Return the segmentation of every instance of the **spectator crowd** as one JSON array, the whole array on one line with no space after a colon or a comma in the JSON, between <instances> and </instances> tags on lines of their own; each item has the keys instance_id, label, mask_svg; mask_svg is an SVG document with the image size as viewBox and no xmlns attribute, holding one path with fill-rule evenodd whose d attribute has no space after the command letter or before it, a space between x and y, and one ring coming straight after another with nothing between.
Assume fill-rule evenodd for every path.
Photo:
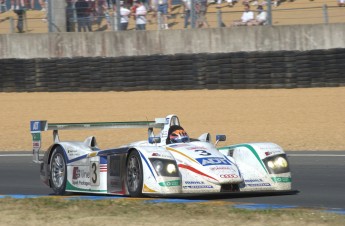
<instances>
[{"instance_id":1,"label":"spectator crowd","mask_svg":"<svg viewBox=\"0 0 345 226\"><path fill-rule=\"evenodd\" d=\"M119 30L127 30L131 17L135 22L135 30L146 30L147 23L153 23L155 20L159 26L159 29L169 29L169 20L172 9L172 5L171 0L128 0L124 1L120 0L120 23ZM105 17L108 26L111 26L114 21L110 18L116 17L117 9L115 0L68 0L68 7L69 11L67 17L73 21L73 11L76 11L78 31L92 31L92 24L96 22L99 26ZM206 19L206 15L208 3L207 0L194 0L195 18L197 27L209 27ZM185 18L184 27L187 28L191 21L192 0L182 0L182 5L184 9L183 17Z\"/></svg>"},{"instance_id":2,"label":"spectator crowd","mask_svg":"<svg viewBox=\"0 0 345 226\"><path fill-rule=\"evenodd\" d=\"M131 22L136 30L147 30L147 24L157 23L160 29L168 29L172 26L169 23L173 9L172 0L123 0L119 1L113 0L66 0L67 31L90 32L98 26L97 30L100 30L106 20L106 30L110 27L122 30L127 30ZM207 9L210 4L216 4L217 8L224 8L224 2L227 7L232 7L237 4L243 5L244 9L241 17L237 20L230 22L230 26L249 26L266 25L268 20L268 14L265 10L269 1L267 0L180 0L183 11L180 16L184 19L183 27L187 28L193 23L194 27L201 28L205 28L210 27L207 18ZM18 15L18 23L17 27L20 32L20 23L23 18L23 12L30 10L36 10L47 11L47 0L0 0L0 12L13 11ZM272 5L277 7L284 2L293 0L271 0ZM338 7L345 6L345 0L332 0L337 2ZM117 1L120 5L117 9ZM119 21L113 19L118 17ZM117 26L116 22L119 22L119 26ZM255 6L256 10L252 10Z\"/></svg>"}]
</instances>

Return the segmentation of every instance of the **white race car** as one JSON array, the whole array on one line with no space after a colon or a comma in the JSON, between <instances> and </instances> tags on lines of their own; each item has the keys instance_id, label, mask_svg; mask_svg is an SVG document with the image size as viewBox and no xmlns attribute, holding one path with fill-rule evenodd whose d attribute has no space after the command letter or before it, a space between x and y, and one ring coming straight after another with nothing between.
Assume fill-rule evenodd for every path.
<instances>
[{"instance_id":1,"label":"white race car","mask_svg":"<svg viewBox=\"0 0 345 226\"><path fill-rule=\"evenodd\" d=\"M40 173L42 181L52 188L55 194L62 195L66 192L79 192L103 194L128 195L133 197L148 196L176 196L181 195L225 193L267 191L271 192L275 191L284 192L291 191L291 175L286 155L280 146L272 143L248 143L216 148L217 143L226 139L225 135L217 135L215 144L211 143L210 134L206 133L195 139L190 138L181 126L178 117L174 115L169 115L164 118L158 118L154 121L117 122L79 123L49 123L45 121L31 121L30 126L33 139L33 148L34 162L41 164ZM117 148L102 150L97 145L96 138L92 136L81 142L64 142L59 139L58 130L101 129L107 128L148 128L148 139L132 143ZM54 142L45 153L43 159L39 159L39 153L41 146L41 131L53 130ZM154 134L155 130L159 130L156 137Z\"/></svg>"}]
</instances>

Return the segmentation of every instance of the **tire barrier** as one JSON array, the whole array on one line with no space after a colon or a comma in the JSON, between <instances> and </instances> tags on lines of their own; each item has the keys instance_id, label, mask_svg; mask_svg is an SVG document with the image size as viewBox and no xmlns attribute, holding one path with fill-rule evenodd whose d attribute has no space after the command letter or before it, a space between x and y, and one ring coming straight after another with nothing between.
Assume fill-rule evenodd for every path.
<instances>
[{"instance_id":1,"label":"tire barrier","mask_svg":"<svg viewBox=\"0 0 345 226\"><path fill-rule=\"evenodd\" d=\"M329 87L345 86L345 49L339 49L300 51L252 52L183 54L168 55L135 56L106 58L98 57L89 57L37 59L0 59L0 92L52 92L109 91L169 90L218 89L255 89L288 88Z\"/></svg>"}]
</instances>

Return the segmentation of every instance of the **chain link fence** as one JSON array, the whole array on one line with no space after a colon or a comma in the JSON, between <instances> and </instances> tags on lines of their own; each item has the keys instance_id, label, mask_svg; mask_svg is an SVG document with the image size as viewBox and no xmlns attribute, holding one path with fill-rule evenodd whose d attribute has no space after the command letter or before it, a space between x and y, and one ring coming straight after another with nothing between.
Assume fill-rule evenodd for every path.
<instances>
[{"instance_id":1,"label":"chain link fence","mask_svg":"<svg viewBox=\"0 0 345 226\"><path fill-rule=\"evenodd\" d=\"M207 28L228 27L233 26L233 21L240 19L243 12L243 4L240 0L233 6L229 6L227 1L219 2L205 2L206 12L200 9L204 0L185 0L186 2L190 1L190 9L180 0L172 0L169 9L166 22L163 14L157 11L157 5L154 0L144 0L144 5L147 11L146 18L146 30L179 29ZM35 5L31 6L31 1L22 0L12 2L23 2L25 6L19 6L22 8L15 8L19 5L11 5L11 0L1 1L0 28L0 34L6 34L19 32L34 33L44 33L52 31L57 31L80 32L84 30L78 30L78 14L76 6L76 0L67 0L63 8L52 8L49 2L54 0L46 0L45 4L41 4L43 0L32 1ZM345 23L345 7L338 7L336 0L332 1L314 0L302 0L293 2L287 1L281 1L280 6L270 5L264 5L264 10L266 10L268 15L268 25L285 25L341 23ZM112 0L88 0L88 8L84 11L89 11L89 17L80 22L90 25L91 29L84 29L87 31L115 31L119 30L122 19L120 9L116 7L116 3L121 4L131 12L128 22L127 30L136 30L135 4L132 0L118 1ZM51 15L61 10L65 12L66 24L61 25L57 25ZM256 14L256 0L249 3L252 11ZM18 14L21 9L22 15Z\"/></svg>"}]
</instances>

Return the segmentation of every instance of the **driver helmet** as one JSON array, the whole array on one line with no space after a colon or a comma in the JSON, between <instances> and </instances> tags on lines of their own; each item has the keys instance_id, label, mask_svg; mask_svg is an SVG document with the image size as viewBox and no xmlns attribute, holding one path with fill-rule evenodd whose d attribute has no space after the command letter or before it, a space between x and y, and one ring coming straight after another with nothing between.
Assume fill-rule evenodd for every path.
<instances>
[{"instance_id":1,"label":"driver helmet","mask_svg":"<svg viewBox=\"0 0 345 226\"><path fill-rule=\"evenodd\" d=\"M178 126L176 126L177 128L173 130L172 131L169 136L169 139L171 143L185 143L190 141L190 139L187 133L182 127Z\"/></svg>"}]
</instances>

